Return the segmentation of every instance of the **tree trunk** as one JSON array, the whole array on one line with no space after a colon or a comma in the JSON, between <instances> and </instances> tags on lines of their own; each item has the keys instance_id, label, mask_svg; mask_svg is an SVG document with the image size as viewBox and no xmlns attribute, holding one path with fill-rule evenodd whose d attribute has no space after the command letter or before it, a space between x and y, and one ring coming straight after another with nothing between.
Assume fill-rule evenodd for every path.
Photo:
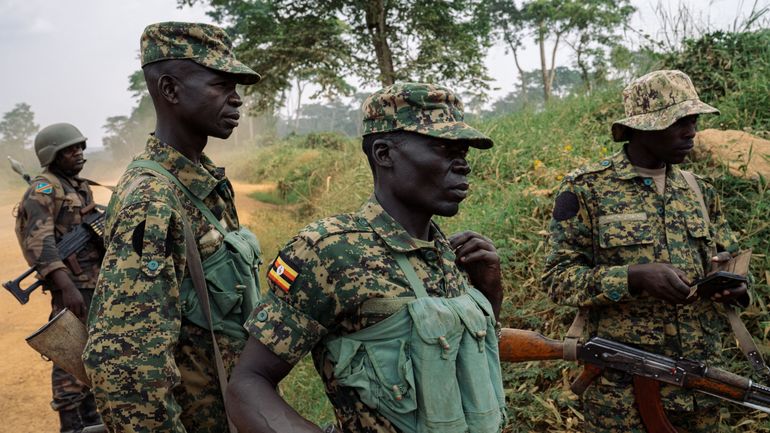
<instances>
[{"instance_id":1,"label":"tree trunk","mask_svg":"<svg viewBox=\"0 0 770 433\"><path fill-rule=\"evenodd\" d=\"M541 73L542 81L543 85L544 97L545 102L548 102L551 94L550 83L548 76L548 72L546 56L545 51L545 37L546 33L544 21L540 21L539 25L538 34L538 40L540 52L541 68Z\"/></svg>"},{"instance_id":2,"label":"tree trunk","mask_svg":"<svg viewBox=\"0 0 770 433\"><path fill-rule=\"evenodd\" d=\"M302 96L304 86L301 80L298 77L296 80L296 84L298 92L297 98L297 102L295 110L294 123L294 132L297 133L299 129L299 122L301 110Z\"/></svg>"},{"instance_id":3,"label":"tree trunk","mask_svg":"<svg viewBox=\"0 0 770 433\"><path fill-rule=\"evenodd\" d=\"M549 74L548 80L548 84L547 89L548 87L549 96L553 95L552 94L553 83L555 75L556 68L555 63L555 59L558 46L560 41L561 33L557 33L556 39L552 51L551 62L551 66L548 76Z\"/></svg>"},{"instance_id":4,"label":"tree trunk","mask_svg":"<svg viewBox=\"0 0 770 433\"><path fill-rule=\"evenodd\" d=\"M388 31L386 21L385 0L372 0L367 3L366 16L366 23L373 43L378 65L380 72L380 81L384 87L394 84L396 78L393 63L392 53L388 43Z\"/></svg>"}]
</instances>

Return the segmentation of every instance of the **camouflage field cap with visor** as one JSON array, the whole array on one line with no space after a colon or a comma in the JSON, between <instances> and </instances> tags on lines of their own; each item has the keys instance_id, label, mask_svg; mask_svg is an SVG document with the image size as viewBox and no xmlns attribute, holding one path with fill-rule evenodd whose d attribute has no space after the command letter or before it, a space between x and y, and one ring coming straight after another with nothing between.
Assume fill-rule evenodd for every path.
<instances>
[{"instance_id":1,"label":"camouflage field cap with visor","mask_svg":"<svg viewBox=\"0 0 770 433\"><path fill-rule=\"evenodd\" d=\"M467 140L470 146L482 149L487 149L493 147L493 141L482 133L464 123L463 105L460 99L450 89L438 85L418 83L398 83L375 92L368 97L362 105L363 117L363 135L384 132L403 130L440 138L455 140Z\"/></svg>"},{"instance_id":2,"label":"camouflage field cap with visor","mask_svg":"<svg viewBox=\"0 0 770 433\"><path fill-rule=\"evenodd\" d=\"M700 101L699 97L689 76L679 70L659 70L647 74L631 82L623 91L623 96L626 118L613 122L612 131L613 140L617 142L629 140L629 128L648 131L664 130L680 119L684 117L696 114L719 114L719 110Z\"/></svg>"},{"instance_id":3,"label":"camouflage field cap with visor","mask_svg":"<svg viewBox=\"0 0 770 433\"><path fill-rule=\"evenodd\" d=\"M209 24L180 22L163 22L149 25L144 29L141 38L141 63L142 67L153 62L176 59L188 59L208 68L236 75L239 79L238 84L254 84L260 80L261 76L250 68L237 60L232 50L232 42L230 36L221 28Z\"/></svg>"}]
</instances>

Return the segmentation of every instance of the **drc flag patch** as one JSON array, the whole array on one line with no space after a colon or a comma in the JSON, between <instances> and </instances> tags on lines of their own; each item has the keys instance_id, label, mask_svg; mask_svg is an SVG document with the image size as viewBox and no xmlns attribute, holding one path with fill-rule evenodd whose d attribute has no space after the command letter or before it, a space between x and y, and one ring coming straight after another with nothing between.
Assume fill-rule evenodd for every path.
<instances>
[{"instance_id":1,"label":"drc flag patch","mask_svg":"<svg viewBox=\"0 0 770 433\"><path fill-rule=\"evenodd\" d=\"M272 264L268 272L268 278L285 292L288 292L292 284L298 275L298 271L290 265L288 260L283 257L280 253Z\"/></svg>"},{"instance_id":2,"label":"drc flag patch","mask_svg":"<svg viewBox=\"0 0 770 433\"><path fill-rule=\"evenodd\" d=\"M53 192L53 187L51 184L44 182L40 182L35 188L35 192L37 193L50 194Z\"/></svg>"}]
</instances>

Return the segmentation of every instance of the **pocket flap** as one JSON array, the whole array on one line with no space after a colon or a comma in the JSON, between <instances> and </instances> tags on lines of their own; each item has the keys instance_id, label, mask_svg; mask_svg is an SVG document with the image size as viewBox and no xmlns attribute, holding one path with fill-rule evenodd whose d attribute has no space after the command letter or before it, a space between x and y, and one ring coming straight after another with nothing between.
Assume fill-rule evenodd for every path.
<instances>
[{"instance_id":1,"label":"pocket flap","mask_svg":"<svg viewBox=\"0 0 770 433\"><path fill-rule=\"evenodd\" d=\"M444 337L451 333L457 328L458 322L458 318L455 312L445 304L445 300L440 298L427 297L425 298L419 298L408 305L408 309L413 321L414 326L419 336L426 342L430 344L436 343L439 337Z\"/></svg>"},{"instance_id":2,"label":"pocket flap","mask_svg":"<svg viewBox=\"0 0 770 433\"><path fill-rule=\"evenodd\" d=\"M647 215L643 213L633 213L631 214L605 215L600 217L598 230L599 238L599 243L602 248L609 248L635 245L652 244L654 241L651 226L647 219Z\"/></svg>"},{"instance_id":3,"label":"pocket flap","mask_svg":"<svg viewBox=\"0 0 770 433\"><path fill-rule=\"evenodd\" d=\"M475 337L485 336L487 328L487 317L475 301L470 295L463 295L449 300L451 306L456 311L462 322L470 333Z\"/></svg>"}]
</instances>

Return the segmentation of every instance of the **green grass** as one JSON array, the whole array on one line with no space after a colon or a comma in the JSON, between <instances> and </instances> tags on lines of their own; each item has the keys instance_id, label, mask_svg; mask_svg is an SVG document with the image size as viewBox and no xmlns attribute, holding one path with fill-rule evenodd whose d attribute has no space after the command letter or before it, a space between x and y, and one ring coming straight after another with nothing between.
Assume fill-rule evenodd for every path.
<instances>
[{"instance_id":1,"label":"green grass","mask_svg":"<svg viewBox=\"0 0 770 433\"><path fill-rule=\"evenodd\" d=\"M487 151L471 150L469 162L472 168L470 193L457 216L439 221L446 232L470 229L484 234L494 240L503 261L505 294L502 320L506 326L535 330L553 338L563 337L575 311L554 305L539 285L546 251L547 227L550 217L554 191L565 174L584 163L601 158L619 150L619 145L611 142L609 128L612 121L622 117L619 87L611 87L589 96L573 97L554 102L541 111L521 111L475 125L495 139L495 147ZM275 223L263 229L272 240L289 239L299 227L319 217L355 210L371 193L371 174L356 141L341 139L328 149L308 145L296 136L287 143L260 150L244 163L255 180L283 183L285 203L294 203L292 210L268 216ZM565 362L532 362L504 365L504 377L511 419L510 432L575 432L581 429L582 416L576 396L569 391L568 385L578 372L576 365ZM765 182L734 177L722 166L713 162L702 162L689 167L711 179L722 195L730 224L735 228L743 245L754 248L755 258L752 265L757 302L744 314L754 335L763 336L760 342L766 350L770 331L766 303L770 296L765 271L770 263L770 191ZM310 362L306 360L297 366L281 387L286 399L301 413L319 424L326 424L333 418L321 384ZM741 426L731 431L770 432L768 416L730 421ZM274 204L280 195L260 195L258 199ZM722 112L730 118L736 117L736 110L729 105ZM742 362L736 353L736 367Z\"/></svg>"}]
</instances>

